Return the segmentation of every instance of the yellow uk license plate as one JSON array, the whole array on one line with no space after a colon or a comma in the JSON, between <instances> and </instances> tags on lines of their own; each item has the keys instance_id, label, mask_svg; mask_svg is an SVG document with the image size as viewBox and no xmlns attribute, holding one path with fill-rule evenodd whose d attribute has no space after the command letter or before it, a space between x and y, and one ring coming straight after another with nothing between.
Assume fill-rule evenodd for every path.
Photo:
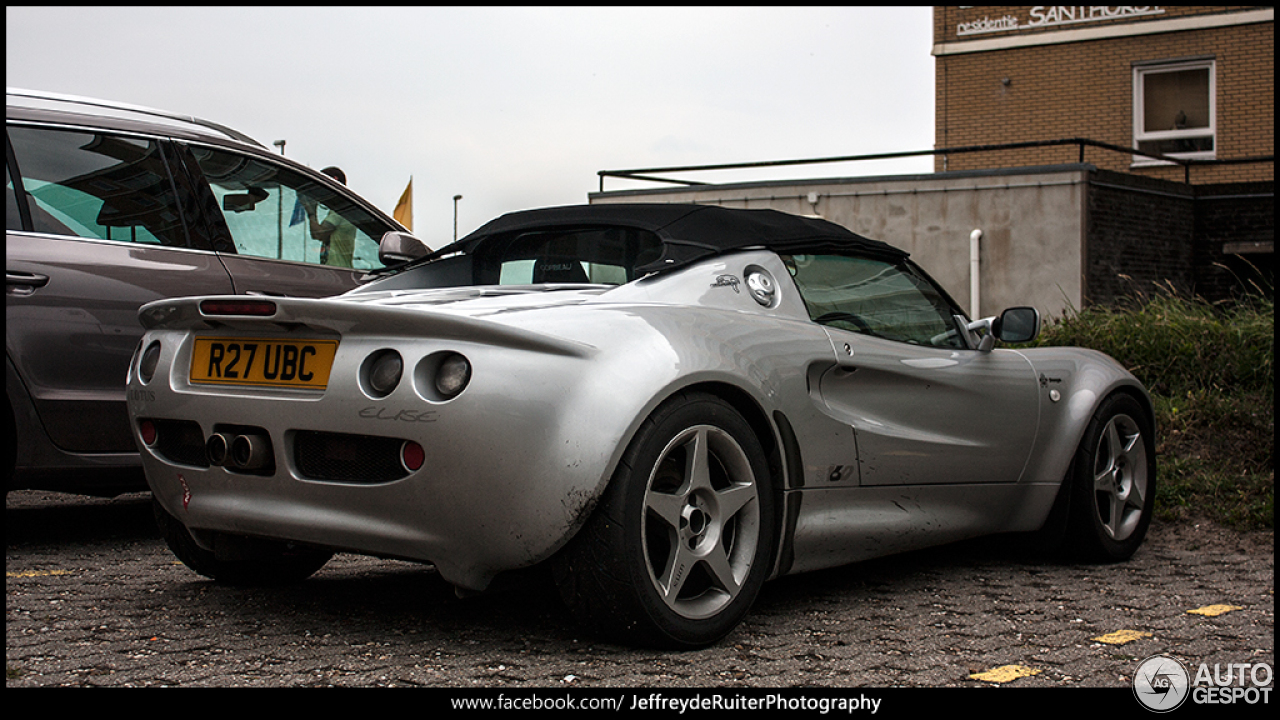
<instances>
[{"instance_id":1,"label":"yellow uk license plate","mask_svg":"<svg viewBox=\"0 0 1280 720\"><path fill-rule=\"evenodd\" d=\"M338 345L336 340L290 340L266 338L235 338L201 337L195 339L190 376L192 383L200 383L321 389L326 388Z\"/></svg>"}]
</instances>

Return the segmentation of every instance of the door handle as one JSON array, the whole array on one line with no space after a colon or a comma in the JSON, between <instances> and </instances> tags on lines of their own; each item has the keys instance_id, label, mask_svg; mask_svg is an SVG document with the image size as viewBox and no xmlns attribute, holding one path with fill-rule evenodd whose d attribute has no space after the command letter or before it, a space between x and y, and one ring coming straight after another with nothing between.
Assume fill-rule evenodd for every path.
<instances>
[{"instance_id":1,"label":"door handle","mask_svg":"<svg viewBox=\"0 0 1280 720\"><path fill-rule=\"evenodd\" d=\"M49 280L48 276L39 274L22 272L15 272L6 270L6 286L18 286L32 288L42 287L47 284Z\"/></svg>"}]
</instances>

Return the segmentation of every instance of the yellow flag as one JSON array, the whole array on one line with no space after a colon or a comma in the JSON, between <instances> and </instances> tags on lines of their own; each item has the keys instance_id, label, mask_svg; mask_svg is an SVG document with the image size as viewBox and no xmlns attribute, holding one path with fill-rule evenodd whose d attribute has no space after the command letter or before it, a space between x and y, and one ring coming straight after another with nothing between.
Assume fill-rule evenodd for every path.
<instances>
[{"instance_id":1,"label":"yellow flag","mask_svg":"<svg viewBox=\"0 0 1280 720\"><path fill-rule=\"evenodd\" d=\"M412 180L411 177L408 185L396 205L393 214L393 218L409 230L413 230Z\"/></svg>"}]
</instances>

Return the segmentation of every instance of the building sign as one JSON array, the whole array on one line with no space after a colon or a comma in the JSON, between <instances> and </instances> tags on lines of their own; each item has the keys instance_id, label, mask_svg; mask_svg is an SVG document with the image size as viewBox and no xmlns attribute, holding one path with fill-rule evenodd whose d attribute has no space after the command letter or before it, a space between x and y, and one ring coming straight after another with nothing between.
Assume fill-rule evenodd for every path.
<instances>
[{"instance_id":1,"label":"building sign","mask_svg":"<svg viewBox=\"0 0 1280 720\"><path fill-rule=\"evenodd\" d=\"M1073 24L1097 22L1164 14L1165 10L1159 6L1036 6L1029 8L1026 18L1010 14L995 18L985 16L981 19L957 24L957 36L964 36L1018 30L1032 30Z\"/></svg>"}]
</instances>

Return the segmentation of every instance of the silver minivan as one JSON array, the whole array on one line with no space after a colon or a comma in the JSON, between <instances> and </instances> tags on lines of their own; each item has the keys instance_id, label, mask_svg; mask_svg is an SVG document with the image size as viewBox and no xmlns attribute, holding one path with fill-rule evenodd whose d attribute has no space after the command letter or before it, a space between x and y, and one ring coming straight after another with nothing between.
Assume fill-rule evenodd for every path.
<instances>
[{"instance_id":1,"label":"silver minivan","mask_svg":"<svg viewBox=\"0 0 1280 720\"><path fill-rule=\"evenodd\" d=\"M364 274L406 257L384 252L390 247L423 255L427 250L398 223L330 177L282 157L244 135L214 123L160 111L82 98L8 89L6 110L6 454L10 463L7 490L33 488L109 496L146 487L125 410L125 371L142 332L136 312L141 304L166 297L233 293L317 297L339 294L356 286Z\"/></svg>"}]
</instances>

